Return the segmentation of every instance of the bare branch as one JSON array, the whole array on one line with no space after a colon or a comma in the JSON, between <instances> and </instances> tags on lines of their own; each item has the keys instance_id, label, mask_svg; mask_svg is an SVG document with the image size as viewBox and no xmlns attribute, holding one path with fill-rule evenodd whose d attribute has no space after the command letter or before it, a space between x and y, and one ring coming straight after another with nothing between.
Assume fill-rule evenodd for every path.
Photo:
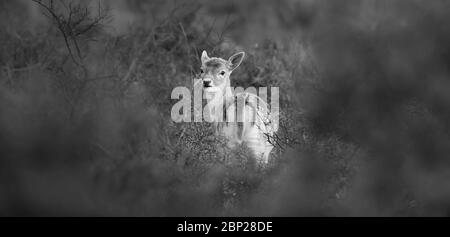
<instances>
[{"instance_id":1,"label":"bare branch","mask_svg":"<svg viewBox=\"0 0 450 237\"><path fill-rule=\"evenodd\" d=\"M97 15L93 16L88 7L79 3L70 2L68 5L63 1L60 2L67 12L65 14L55 7L53 0L47 1L46 3L42 0L31 0L33 1L41 6L46 12L43 14L52 20L64 39L64 43L73 62L79 66L82 66L84 58L80 46L80 37L85 35L97 29L100 29L105 21L109 19L108 9L102 7L100 3L99 3ZM74 51L76 53L75 57Z\"/></svg>"}]
</instances>

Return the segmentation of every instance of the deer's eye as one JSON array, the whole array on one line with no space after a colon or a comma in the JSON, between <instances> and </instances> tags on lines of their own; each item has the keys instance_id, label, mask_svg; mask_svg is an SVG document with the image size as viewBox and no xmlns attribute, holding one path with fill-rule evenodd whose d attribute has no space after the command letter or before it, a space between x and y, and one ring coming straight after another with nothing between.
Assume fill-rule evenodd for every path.
<instances>
[{"instance_id":1,"label":"deer's eye","mask_svg":"<svg viewBox=\"0 0 450 237\"><path fill-rule=\"evenodd\" d=\"M225 71L221 71L220 74L220 75L224 76L222 75L225 75Z\"/></svg>"},{"instance_id":2,"label":"deer's eye","mask_svg":"<svg viewBox=\"0 0 450 237\"><path fill-rule=\"evenodd\" d=\"M200 69L200 73L203 74L204 72L204 70L202 69Z\"/></svg>"}]
</instances>

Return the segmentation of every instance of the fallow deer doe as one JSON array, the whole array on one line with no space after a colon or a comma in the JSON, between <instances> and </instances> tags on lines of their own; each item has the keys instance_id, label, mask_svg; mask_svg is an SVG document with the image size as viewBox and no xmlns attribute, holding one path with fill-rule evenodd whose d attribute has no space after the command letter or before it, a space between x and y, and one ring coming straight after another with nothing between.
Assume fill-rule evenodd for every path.
<instances>
[{"instance_id":1,"label":"fallow deer doe","mask_svg":"<svg viewBox=\"0 0 450 237\"><path fill-rule=\"evenodd\" d=\"M233 55L227 60L215 57L209 57L204 50L201 56L201 78L196 82L201 82L204 95L207 100L206 116L209 116L209 121L214 123L216 134L223 136L227 138L229 147L233 148L241 144L245 144L252 152L259 163L268 164L270 153L274 147L273 142L273 135L278 129L278 120L274 117L279 115L270 113L267 102L257 95L253 93L245 92L236 92L230 86L230 74L240 65L246 53L242 52Z\"/></svg>"}]
</instances>

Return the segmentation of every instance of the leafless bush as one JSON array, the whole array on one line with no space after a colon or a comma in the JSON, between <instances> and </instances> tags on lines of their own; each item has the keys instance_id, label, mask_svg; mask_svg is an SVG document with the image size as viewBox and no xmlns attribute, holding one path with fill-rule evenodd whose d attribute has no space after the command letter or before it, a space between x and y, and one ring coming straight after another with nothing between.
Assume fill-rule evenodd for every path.
<instances>
[{"instance_id":1,"label":"leafless bush","mask_svg":"<svg viewBox=\"0 0 450 237\"><path fill-rule=\"evenodd\" d=\"M82 52L80 42L81 38L89 40L93 40L93 32L99 31L110 18L108 9L104 8L100 1L98 4L96 15L93 15L91 8L78 2L61 0L57 1L51 0L46 1L42 0L32 0L41 6L45 11L44 15L48 17L57 28L63 37L67 49L72 61L78 65L82 66L85 56Z\"/></svg>"}]
</instances>

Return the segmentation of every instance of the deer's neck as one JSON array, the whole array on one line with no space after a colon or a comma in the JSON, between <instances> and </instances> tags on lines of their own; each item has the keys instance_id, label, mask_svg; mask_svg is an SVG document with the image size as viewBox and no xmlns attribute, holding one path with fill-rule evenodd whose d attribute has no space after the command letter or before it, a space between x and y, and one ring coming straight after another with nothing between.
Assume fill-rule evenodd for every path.
<instances>
[{"instance_id":1,"label":"deer's neck","mask_svg":"<svg viewBox=\"0 0 450 237\"><path fill-rule=\"evenodd\" d=\"M228 85L223 92L219 93L218 93L208 100L208 115L214 123L222 122L226 121L226 111L228 107L228 106L233 100L233 96L231 88Z\"/></svg>"}]
</instances>

